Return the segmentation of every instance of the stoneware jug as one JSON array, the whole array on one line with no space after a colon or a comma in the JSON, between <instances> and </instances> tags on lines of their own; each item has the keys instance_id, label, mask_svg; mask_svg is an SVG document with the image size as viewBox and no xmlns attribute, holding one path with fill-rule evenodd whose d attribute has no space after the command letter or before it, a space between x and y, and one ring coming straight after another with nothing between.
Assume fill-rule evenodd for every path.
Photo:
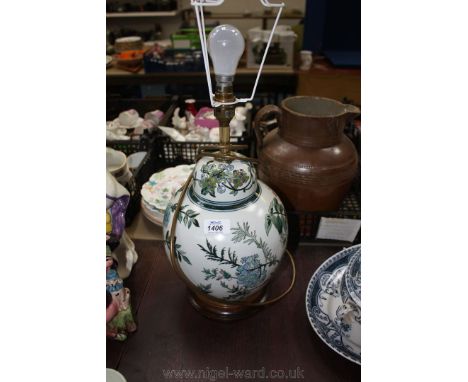
<instances>
[{"instance_id":1,"label":"stoneware jug","mask_svg":"<svg viewBox=\"0 0 468 382\"><path fill-rule=\"evenodd\" d=\"M342 133L346 124L360 113L359 109L352 105L346 105L331 99L309 96L297 96L284 99L281 103L281 108L274 105L268 105L259 110L255 118L254 125L258 143L259 169L259 178L275 190L288 209L299 211L328 211L337 210L342 200L349 189L357 170L358 160L357 152L352 142ZM268 117L276 117L279 126L265 135Z\"/></svg>"}]
</instances>

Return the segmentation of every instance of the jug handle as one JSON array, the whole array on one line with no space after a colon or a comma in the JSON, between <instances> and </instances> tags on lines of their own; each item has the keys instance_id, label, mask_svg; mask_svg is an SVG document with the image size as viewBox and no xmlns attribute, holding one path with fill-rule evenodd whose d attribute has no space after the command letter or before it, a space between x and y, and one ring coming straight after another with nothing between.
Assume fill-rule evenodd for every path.
<instances>
[{"instance_id":1,"label":"jug handle","mask_svg":"<svg viewBox=\"0 0 468 382\"><path fill-rule=\"evenodd\" d=\"M258 155L263 146L263 140L264 136L268 133L268 127L266 123L267 117L273 114L277 120L279 125L282 112L278 106L274 105L267 105L263 107L256 113L253 126L257 140L257 155Z\"/></svg>"}]
</instances>

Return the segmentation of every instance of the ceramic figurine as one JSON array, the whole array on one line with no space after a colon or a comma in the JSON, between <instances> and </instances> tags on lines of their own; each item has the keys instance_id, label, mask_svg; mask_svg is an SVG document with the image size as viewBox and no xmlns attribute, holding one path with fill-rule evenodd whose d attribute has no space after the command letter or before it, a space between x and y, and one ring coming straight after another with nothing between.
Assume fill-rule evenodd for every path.
<instances>
[{"instance_id":1,"label":"ceramic figurine","mask_svg":"<svg viewBox=\"0 0 468 382\"><path fill-rule=\"evenodd\" d=\"M119 265L119 269L122 277L127 278L133 266L136 262L138 258L134 244L124 231L125 227L125 212L130 199L128 191L107 171L106 174L106 241L113 244L116 248L113 254Z\"/></svg>"},{"instance_id":2,"label":"ceramic figurine","mask_svg":"<svg viewBox=\"0 0 468 382\"><path fill-rule=\"evenodd\" d=\"M106 140L129 140L128 130L132 130L132 135L140 135L143 133L144 129L150 127L149 123L145 123L144 119L140 117L137 111L133 109L129 109L131 110L124 111L120 113L118 118L106 123Z\"/></svg>"},{"instance_id":3,"label":"ceramic figurine","mask_svg":"<svg viewBox=\"0 0 468 382\"><path fill-rule=\"evenodd\" d=\"M214 111L212 108L208 107L202 107L200 109L195 117L195 125L199 127L202 127L211 129L219 127L219 122L214 115Z\"/></svg>"},{"instance_id":4,"label":"ceramic figurine","mask_svg":"<svg viewBox=\"0 0 468 382\"><path fill-rule=\"evenodd\" d=\"M113 319L118 312L118 305L117 300L115 300L110 292L106 290L106 324Z\"/></svg>"},{"instance_id":5,"label":"ceramic figurine","mask_svg":"<svg viewBox=\"0 0 468 382\"><path fill-rule=\"evenodd\" d=\"M253 107L252 103L248 102L243 106L239 106L235 108L235 113L234 118L230 121L231 135L232 136L240 137L246 131L245 126L245 121L247 117L247 114Z\"/></svg>"},{"instance_id":6,"label":"ceramic figurine","mask_svg":"<svg viewBox=\"0 0 468 382\"><path fill-rule=\"evenodd\" d=\"M301 63L300 70L302 71L306 71L310 70L311 67L313 62L312 51L306 50L302 50L301 52L300 50Z\"/></svg>"},{"instance_id":7,"label":"ceramic figurine","mask_svg":"<svg viewBox=\"0 0 468 382\"><path fill-rule=\"evenodd\" d=\"M248 111L252 110L253 106L252 103L248 102L243 106L239 106L235 108L235 113L237 113L241 115L246 116L248 112Z\"/></svg>"},{"instance_id":8,"label":"ceramic figurine","mask_svg":"<svg viewBox=\"0 0 468 382\"><path fill-rule=\"evenodd\" d=\"M186 99L185 102L186 111L195 116L197 115L197 111L195 106L196 100L194 99Z\"/></svg>"},{"instance_id":9,"label":"ceramic figurine","mask_svg":"<svg viewBox=\"0 0 468 382\"><path fill-rule=\"evenodd\" d=\"M209 131L209 141L212 142L219 142L219 128L217 127L213 128L212 127Z\"/></svg>"},{"instance_id":10,"label":"ceramic figurine","mask_svg":"<svg viewBox=\"0 0 468 382\"><path fill-rule=\"evenodd\" d=\"M129 202L129 193L115 178L109 171L106 171L106 240L111 240L118 241L122 235L125 225L125 212Z\"/></svg>"},{"instance_id":11,"label":"ceramic figurine","mask_svg":"<svg viewBox=\"0 0 468 382\"><path fill-rule=\"evenodd\" d=\"M195 117L192 113L188 112L187 114L189 130L194 130L196 128L195 121Z\"/></svg>"},{"instance_id":12,"label":"ceramic figurine","mask_svg":"<svg viewBox=\"0 0 468 382\"><path fill-rule=\"evenodd\" d=\"M109 337L122 341L126 339L128 334L135 331L136 327L131 310L130 301L130 292L128 288L123 287L123 282L119 275L112 258L109 246L106 246L106 292L111 295L111 302L107 301L106 314L106 332Z\"/></svg>"},{"instance_id":13,"label":"ceramic figurine","mask_svg":"<svg viewBox=\"0 0 468 382\"><path fill-rule=\"evenodd\" d=\"M138 260L138 255L135 249L135 246L133 242L125 231L123 231L119 244L113 252L113 257L117 259L118 265L117 269L120 277L123 279L127 278L129 276L133 266Z\"/></svg>"},{"instance_id":14,"label":"ceramic figurine","mask_svg":"<svg viewBox=\"0 0 468 382\"><path fill-rule=\"evenodd\" d=\"M180 117L179 115L180 109L179 107L175 109L172 119L172 125L176 128L180 130L186 130L187 128L187 121L186 117Z\"/></svg>"},{"instance_id":15,"label":"ceramic figurine","mask_svg":"<svg viewBox=\"0 0 468 382\"><path fill-rule=\"evenodd\" d=\"M139 113L134 109L129 109L131 110L124 111L119 114L118 121L121 126L128 126L129 128L133 128L137 126L140 118L139 117Z\"/></svg>"},{"instance_id":16,"label":"ceramic figurine","mask_svg":"<svg viewBox=\"0 0 468 382\"><path fill-rule=\"evenodd\" d=\"M151 112L146 113L144 117L145 121L143 121L150 125L147 127L148 131L151 131L158 127L161 121L164 116L163 112L157 109Z\"/></svg>"},{"instance_id":17,"label":"ceramic figurine","mask_svg":"<svg viewBox=\"0 0 468 382\"><path fill-rule=\"evenodd\" d=\"M121 128L118 124L116 124L112 121L108 122L106 122L106 140L128 140L131 138L130 137L126 135L127 130L125 128Z\"/></svg>"}]
</instances>

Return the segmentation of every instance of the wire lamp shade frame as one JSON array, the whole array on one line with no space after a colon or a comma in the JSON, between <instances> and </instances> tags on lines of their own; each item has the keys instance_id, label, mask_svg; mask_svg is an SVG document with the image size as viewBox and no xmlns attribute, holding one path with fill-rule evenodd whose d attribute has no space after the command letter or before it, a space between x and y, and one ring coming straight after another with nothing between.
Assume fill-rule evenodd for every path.
<instances>
[{"instance_id":1,"label":"wire lamp shade frame","mask_svg":"<svg viewBox=\"0 0 468 382\"><path fill-rule=\"evenodd\" d=\"M223 105L230 105L252 101L254 97L264 64L277 24L281 15L282 10L285 5L284 3L271 3L267 0L259 0L262 5L267 8L277 8L278 10L272 29L269 36L266 48L261 61L251 95L249 98L237 98L232 102L223 102L215 101L212 86L210 71L210 66L208 57L206 33L203 11L203 6L218 6L225 2L223 0L191 0L191 4L194 8L200 39L202 52L204 63L211 106L216 107Z\"/></svg>"}]
</instances>

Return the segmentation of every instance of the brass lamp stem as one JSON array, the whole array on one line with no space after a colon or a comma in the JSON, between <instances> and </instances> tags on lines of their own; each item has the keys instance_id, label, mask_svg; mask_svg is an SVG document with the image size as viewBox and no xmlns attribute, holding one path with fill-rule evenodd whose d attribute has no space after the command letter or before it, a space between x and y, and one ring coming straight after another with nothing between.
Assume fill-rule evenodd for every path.
<instances>
[{"instance_id":1,"label":"brass lamp stem","mask_svg":"<svg viewBox=\"0 0 468 382\"><path fill-rule=\"evenodd\" d=\"M222 105L215 107L214 114L220 124L220 149L222 153L227 154L230 150L230 128L229 124L234 116L234 105ZM226 76L216 75L216 90L214 100L218 102L234 102L235 100L232 83L233 81L233 76Z\"/></svg>"}]
</instances>

